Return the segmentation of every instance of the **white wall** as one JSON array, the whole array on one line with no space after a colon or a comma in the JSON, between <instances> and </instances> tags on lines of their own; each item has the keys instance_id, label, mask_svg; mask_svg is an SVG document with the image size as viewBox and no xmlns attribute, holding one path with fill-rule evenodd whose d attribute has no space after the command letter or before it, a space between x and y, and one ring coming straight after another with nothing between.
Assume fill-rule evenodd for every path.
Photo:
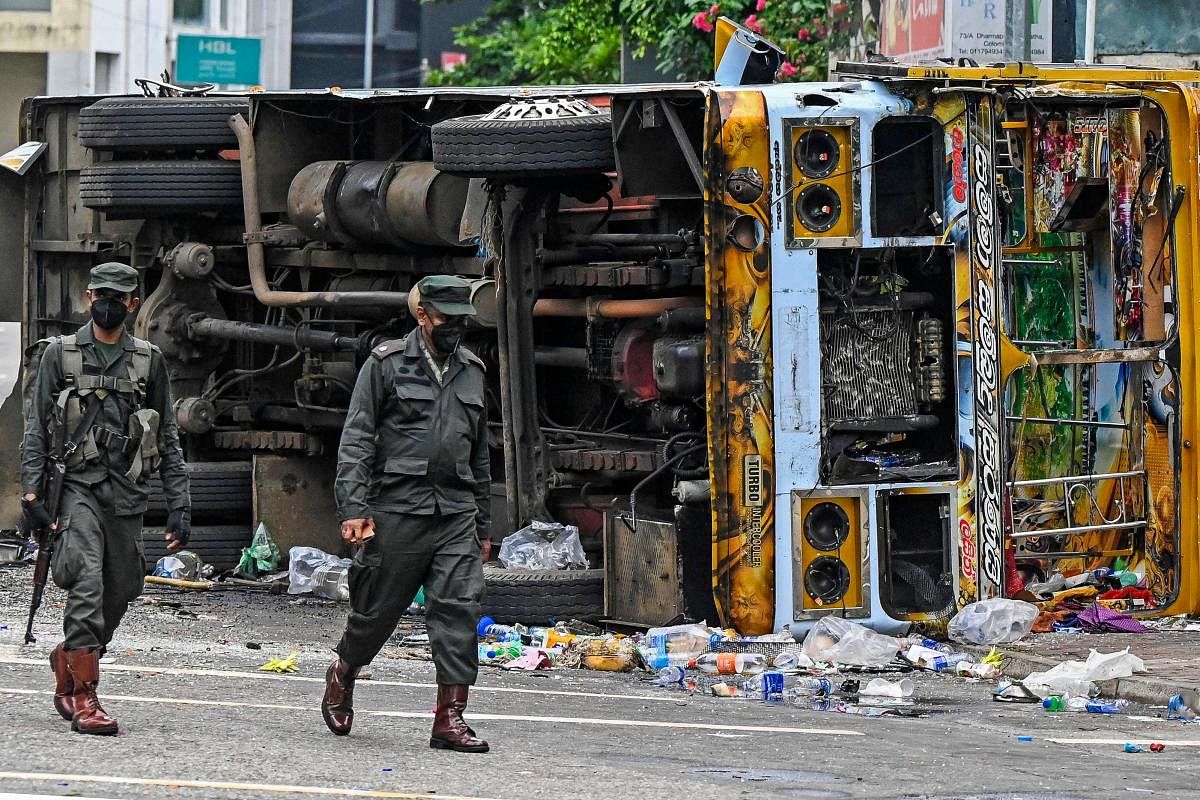
<instances>
[{"instance_id":1,"label":"white wall","mask_svg":"<svg viewBox=\"0 0 1200 800\"><path fill-rule=\"evenodd\" d=\"M171 0L92 0L91 46L86 93L129 92L139 91L133 82L135 78L158 78L167 65L169 24L171 11ZM112 86L97 85L95 52L117 54Z\"/></svg>"}]
</instances>

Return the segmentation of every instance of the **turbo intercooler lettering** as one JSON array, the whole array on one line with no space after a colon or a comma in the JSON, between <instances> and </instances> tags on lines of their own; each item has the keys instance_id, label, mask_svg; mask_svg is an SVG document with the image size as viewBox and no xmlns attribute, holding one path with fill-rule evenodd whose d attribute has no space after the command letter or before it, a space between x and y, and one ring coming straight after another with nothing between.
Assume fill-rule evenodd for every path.
<instances>
[{"instance_id":1,"label":"turbo intercooler lettering","mask_svg":"<svg viewBox=\"0 0 1200 800\"><path fill-rule=\"evenodd\" d=\"M722 622L747 636L772 632L775 613L775 490L770 238L774 230L770 199L781 191L781 169L771 170L772 146L763 94L750 90L728 90L711 94L706 114L705 172L706 280L709 323L706 327L706 345L710 366L706 387L707 393L713 532L713 596ZM742 167L754 167L775 190L744 203L723 192L726 176ZM729 225L741 215L751 215L768 232L767 242L750 252L726 245Z\"/></svg>"},{"instance_id":2,"label":"turbo intercooler lettering","mask_svg":"<svg viewBox=\"0 0 1200 800\"><path fill-rule=\"evenodd\" d=\"M975 506L979 544L978 549L981 584L986 581L991 587L980 586L980 597L998 594L1003 582L1003 546L1001 520L1001 460L999 379L1000 375L998 301L996 292L998 265L994 200L996 188L992 153L991 98L979 98L971 120L972 154L971 158L972 312L975 412Z\"/></svg>"}]
</instances>

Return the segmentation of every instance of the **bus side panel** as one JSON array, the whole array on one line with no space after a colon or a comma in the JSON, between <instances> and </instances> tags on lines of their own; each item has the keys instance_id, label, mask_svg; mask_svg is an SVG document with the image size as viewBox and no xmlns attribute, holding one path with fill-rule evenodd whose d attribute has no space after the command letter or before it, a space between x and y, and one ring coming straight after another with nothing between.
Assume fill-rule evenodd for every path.
<instances>
[{"instance_id":1,"label":"bus side panel","mask_svg":"<svg viewBox=\"0 0 1200 800\"><path fill-rule=\"evenodd\" d=\"M20 386L22 293L18 291L0 292L0 484L10 489L0 493L0 529L16 528L19 519L20 447L23 430ZM25 198L24 193L25 179L5 169L0 169L0 286L17 287L22 285Z\"/></svg>"},{"instance_id":2,"label":"bus side panel","mask_svg":"<svg viewBox=\"0 0 1200 800\"><path fill-rule=\"evenodd\" d=\"M753 166L770 186L769 141L765 103L761 93L721 91L710 97L707 122L708 192L706 210L708 322L706 346L710 368L707 386L713 507L713 589L722 622L747 635L770 633L774 624L775 588L773 401L769 247L770 225L769 193L765 189L752 203L739 203L723 191L724 180L734 169ZM736 219L747 216L758 222L764 235L753 249L743 251L726 240ZM750 220L743 220L742 227L754 227Z\"/></svg>"}]
</instances>

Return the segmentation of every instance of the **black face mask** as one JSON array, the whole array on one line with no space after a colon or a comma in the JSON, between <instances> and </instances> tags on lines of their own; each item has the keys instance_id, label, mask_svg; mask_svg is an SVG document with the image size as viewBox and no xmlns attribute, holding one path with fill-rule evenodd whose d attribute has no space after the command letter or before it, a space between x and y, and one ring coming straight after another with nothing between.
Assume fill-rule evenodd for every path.
<instances>
[{"instance_id":1,"label":"black face mask","mask_svg":"<svg viewBox=\"0 0 1200 800\"><path fill-rule=\"evenodd\" d=\"M126 320L128 313L128 307L121 301L114 298L103 298L95 300L92 304L90 311L92 320L103 330L112 330L121 326Z\"/></svg>"},{"instance_id":2,"label":"black face mask","mask_svg":"<svg viewBox=\"0 0 1200 800\"><path fill-rule=\"evenodd\" d=\"M460 342L466 327L462 322L447 322L432 328L430 338L438 353L442 355L448 355L454 352Z\"/></svg>"}]
</instances>

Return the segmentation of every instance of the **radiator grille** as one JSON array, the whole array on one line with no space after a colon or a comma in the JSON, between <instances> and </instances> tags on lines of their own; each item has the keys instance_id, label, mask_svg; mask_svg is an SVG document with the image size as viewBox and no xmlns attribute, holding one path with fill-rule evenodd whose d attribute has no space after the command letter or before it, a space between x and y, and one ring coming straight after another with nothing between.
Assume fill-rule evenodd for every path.
<instances>
[{"instance_id":1,"label":"radiator grille","mask_svg":"<svg viewBox=\"0 0 1200 800\"><path fill-rule=\"evenodd\" d=\"M614 512L606 516L606 577L605 584L606 616L612 619L655 626L669 622L681 614L683 610L675 528L674 524L639 519L633 532Z\"/></svg>"},{"instance_id":2,"label":"radiator grille","mask_svg":"<svg viewBox=\"0 0 1200 800\"><path fill-rule=\"evenodd\" d=\"M831 423L909 416L917 413L917 387L912 368L913 312L888 309L855 311L853 319L847 313L821 313L822 398L824 419Z\"/></svg>"}]
</instances>

